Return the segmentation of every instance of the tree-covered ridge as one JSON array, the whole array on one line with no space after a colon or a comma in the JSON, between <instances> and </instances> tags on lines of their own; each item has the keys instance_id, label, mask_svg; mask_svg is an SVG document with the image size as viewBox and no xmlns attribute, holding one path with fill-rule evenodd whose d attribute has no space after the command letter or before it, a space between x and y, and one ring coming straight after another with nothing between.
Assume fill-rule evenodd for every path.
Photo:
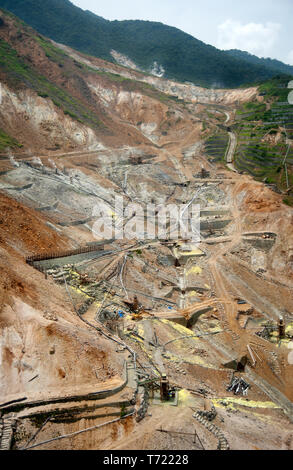
<instances>
[{"instance_id":1,"label":"tree-covered ridge","mask_svg":"<svg viewBox=\"0 0 293 470\"><path fill-rule=\"evenodd\" d=\"M0 7L7 9L19 17L41 33L56 41L70 46L82 52L108 60L113 61L110 51L114 49L127 56L145 71L149 71L155 61L164 67L166 73L166 77L181 81L189 81L201 86L224 87L236 87L244 84L267 79L278 73L284 72L285 65L264 59L255 60L254 55L250 57L219 50L200 41L176 28L167 26L161 23L146 21L109 21L75 6L68 0L0 0ZM285 73L293 73L293 66Z\"/></svg>"},{"instance_id":2,"label":"tree-covered ridge","mask_svg":"<svg viewBox=\"0 0 293 470\"><path fill-rule=\"evenodd\" d=\"M247 52L242 51L235 49L231 50L225 52L234 57L245 60L249 63L263 66L270 69L276 73L280 74L280 73L293 75L293 66L287 65L280 61L275 59L265 58L260 58L254 55Z\"/></svg>"}]
</instances>

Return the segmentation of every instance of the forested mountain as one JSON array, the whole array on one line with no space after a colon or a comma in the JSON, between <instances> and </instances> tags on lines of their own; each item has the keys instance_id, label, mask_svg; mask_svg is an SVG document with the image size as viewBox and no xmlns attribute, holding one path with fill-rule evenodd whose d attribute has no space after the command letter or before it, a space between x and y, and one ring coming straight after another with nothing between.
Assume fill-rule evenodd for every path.
<instances>
[{"instance_id":1,"label":"forested mountain","mask_svg":"<svg viewBox=\"0 0 293 470\"><path fill-rule=\"evenodd\" d=\"M268 68L277 73L280 73L292 75L293 73L293 66L287 65L280 61L275 59L265 58L260 58L250 53L235 49L230 50L225 52L233 57L249 62L250 64L259 65Z\"/></svg>"},{"instance_id":2,"label":"forested mountain","mask_svg":"<svg viewBox=\"0 0 293 470\"><path fill-rule=\"evenodd\" d=\"M0 0L0 6L15 14L42 34L58 42L72 47L82 52L108 60L114 60L111 54L113 49L133 60L143 71L150 72L156 61L165 71L165 77L181 81L189 81L201 86L224 87L235 87L269 78L278 73L293 73L293 67L288 67L280 62L256 58L240 51L221 51L200 41L176 28L167 26L161 23L146 21L109 21L88 11L83 10L75 6L68 0Z\"/></svg>"}]
</instances>

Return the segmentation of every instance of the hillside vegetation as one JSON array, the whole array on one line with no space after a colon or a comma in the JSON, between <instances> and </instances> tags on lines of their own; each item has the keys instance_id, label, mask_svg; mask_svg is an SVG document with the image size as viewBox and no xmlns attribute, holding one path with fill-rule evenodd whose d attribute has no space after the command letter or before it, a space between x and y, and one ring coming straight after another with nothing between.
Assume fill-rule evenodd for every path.
<instances>
[{"instance_id":1,"label":"hillside vegetation","mask_svg":"<svg viewBox=\"0 0 293 470\"><path fill-rule=\"evenodd\" d=\"M11 137L0 128L0 152L7 149L8 148L20 148L23 146L17 142L16 139L15 139Z\"/></svg>"},{"instance_id":2,"label":"hillside vegetation","mask_svg":"<svg viewBox=\"0 0 293 470\"><path fill-rule=\"evenodd\" d=\"M287 87L290 77L283 76L263 83L260 87L260 91L264 98L263 102L253 102L244 104L238 111L236 116L238 123L235 128L238 135L238 146L235 161L237 170L247 172L259 180L263 180L270 184L274 184L277 188L283 192L288 192L283 201L293 206L293 196L290 190L293 186L293 147L287 143L291 141L293 134L293 106L289 104L287 99L289 91Z\"/></svg>"},{"instance_id":3,"label":"hillside vegetation","mask_svg":"<svg viewBox=\"0 0 293 470\"><path fill-rule=\"evenodd\" d=\"M6 13L2 17L2 26L0 26L0 79L14 90L27 89L34 91L42 98L48 98L68 116L82 124L87 125L95 131L111 134L113 126L112 120L101 106L89 85L90 81L101 81L106 87L128 92L137 92L166 104L171 104L180 101L175 97L171 97L155 89L152 85L124 77L120 75L94 68L74 60L61 49L57 47L48 39L42 36L17 18ZM8 138L0 135L0 150L4 150L6 146L15 147L15 142L6 142Z\"/></svg>"},{"instance_id":4,"label":"hillside vegetation","mask_svg":"<svg viewBox=\"0 0 293 470\"><path fill-rule=\"evenodd\" d=\"M236 87L249 83L270 78L277 73L293 73L293 67L286 66L278 61L262 60L244 53L233 53L219 50L200 41L178 29L160 23L145 21L108 21L90 12L81 10L67 0L0 0L0 6L17 15L39 32L50 38L80 51L109 61L113 61L111 50L115 50L127 56L146 72L150 72L155 61L164 67L166 77L181 81L189 81L201 86L216 87Z\"/></svg>"}]
</instances>

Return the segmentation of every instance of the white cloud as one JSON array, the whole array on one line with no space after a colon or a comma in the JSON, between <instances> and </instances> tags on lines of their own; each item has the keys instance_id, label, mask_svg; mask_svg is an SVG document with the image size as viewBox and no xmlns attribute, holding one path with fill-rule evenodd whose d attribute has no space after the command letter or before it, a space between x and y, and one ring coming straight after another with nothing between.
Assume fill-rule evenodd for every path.
<instances>
[{"instance_id":1,"label":"white cloud","mask_svg":"<svg viewBox=\"0 0 293 470\"><path fill-rule=\"evenodd\" d=\"M279 33L281 26L279 23L268 22L264 24L260 23L250 23L244 24L238 21L228 19L225 22L218 26L218 47L225 50L232 49L239 49L260 56L266 56L270 55L271 50L278 39Z\"/></svg>"}]
</instances>

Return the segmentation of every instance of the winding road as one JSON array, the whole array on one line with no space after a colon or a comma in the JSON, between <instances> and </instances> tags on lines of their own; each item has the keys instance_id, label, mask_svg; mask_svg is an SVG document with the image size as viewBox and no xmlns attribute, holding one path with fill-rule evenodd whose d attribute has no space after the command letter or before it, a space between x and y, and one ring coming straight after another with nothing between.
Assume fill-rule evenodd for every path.
<instances>
[{"instance_id":1,"label":"winding road","mask_svg":"<svg viewBox=\"0 0 293 470\"><path fill-rule=\"evenodd\" d=\"M229 147L226 153L226 159L227 167L234 172L239 173L236 169L233 164L234 160L234 157L237 146L237 138L235 133L231 131L228 132L229 136ZM225 113L227 117L225 124L228 124L231 118L230 114L226 111Z\"/></svg>"}]
</instances>

